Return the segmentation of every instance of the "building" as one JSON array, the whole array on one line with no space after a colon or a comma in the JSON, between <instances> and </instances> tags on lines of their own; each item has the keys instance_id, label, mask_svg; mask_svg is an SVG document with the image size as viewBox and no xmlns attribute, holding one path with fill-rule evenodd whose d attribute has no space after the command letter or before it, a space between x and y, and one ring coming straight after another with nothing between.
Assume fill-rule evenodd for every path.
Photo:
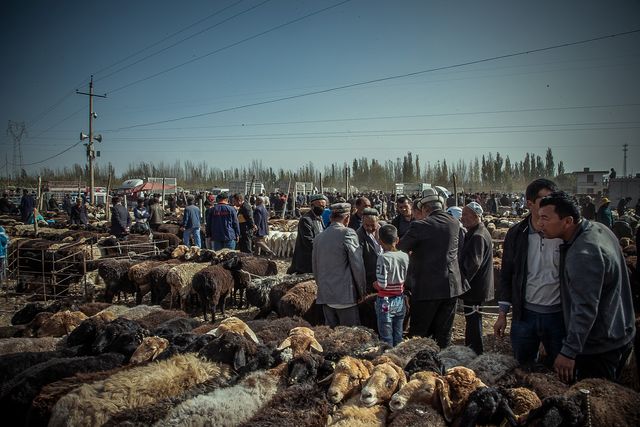
<instances>
[{"instance_id":1,"label":"building","mask_svg":"<svg viewBox=\"0 0 640 427\"><path fill-rule=\"evenodd\" d=\"M575 194L601 194L605 191L607 184L606 176L608 175L609 171L591 171L590 168L586 167L581 171L573 172L573 174L576 178L576 185Z\"/></svg>"},{"instance_id":2,"label":"building","mask_svg":"<svg viewBox=\"0 0 640 427\"><path fill-rule=\"evenodd\" d=\"M632 199L628 206L633 208L640 197L640 174L636 174L636 177L626 177L610 179L608 185L607 196L610 200L614 208L616 207L621 198L631 197Z\"/></svg>"}]
</instances>

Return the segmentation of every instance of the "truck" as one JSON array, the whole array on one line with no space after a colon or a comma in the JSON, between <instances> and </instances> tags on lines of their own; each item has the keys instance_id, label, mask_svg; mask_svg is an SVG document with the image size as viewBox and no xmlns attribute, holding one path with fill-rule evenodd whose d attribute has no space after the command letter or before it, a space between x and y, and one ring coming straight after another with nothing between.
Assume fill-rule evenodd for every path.
<instances>
[{"instance_id":1,"label":"truck","mask_svg":"<svg viewBox=\"0 0 640 427\"><path fill-rule=\"evenodd\" d=\"M228 191L229 195L237 194L248 195L254 194L256 195L261 194L265 194L266 192L263 182L253 181L253 186L251 181L228 181Z\"/></svg>"}]
</instances>

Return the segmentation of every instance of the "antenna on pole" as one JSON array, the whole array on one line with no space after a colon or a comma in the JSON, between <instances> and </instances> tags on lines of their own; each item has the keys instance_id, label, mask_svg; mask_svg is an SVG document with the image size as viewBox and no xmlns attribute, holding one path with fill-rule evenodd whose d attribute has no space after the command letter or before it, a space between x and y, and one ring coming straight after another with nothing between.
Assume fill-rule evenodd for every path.
<instances>
[{"instance_id":1,"label":"antenna on pole","mask_svg":"<svg viewBox=\"0 0 640 427\"><path fill-rule=\"evenodd\" d=\"M628 144L624 144L623 147L624 158L623 165L623 177L626 177L627 175L627 160Z\"/></svg>"}]
</instances>

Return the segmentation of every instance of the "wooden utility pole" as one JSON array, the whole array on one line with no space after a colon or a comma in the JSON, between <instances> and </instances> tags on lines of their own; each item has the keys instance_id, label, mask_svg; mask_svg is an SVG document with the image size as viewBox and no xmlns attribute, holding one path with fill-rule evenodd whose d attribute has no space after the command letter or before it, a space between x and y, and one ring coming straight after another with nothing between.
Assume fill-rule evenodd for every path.
<instances>
[{"instance_id":1,"label":"wooden utility pole","mask_svg":"<svg viewBox=\"0 0 640 427\"><path fill-rule=\"evenodd\" d=\"M93 110L93 97L107 98L107 94L101 95L95 95L93 92L93 74L89 84L89 93L81 92L76 89L76 94L86 95L89 96L89 130L87 148L87 154L89 166L90 182L90 188L89 203L95 206L95 200L94 198L95 194L94 167L93 162L95 158L95 152L93 148L94 135L93 134L93 119L97 117L97 115ZM83 134L81 132L81 140L85 139ZM100 135L98 141L101 142L102 138Z\"/></svg>"}]
</instances>

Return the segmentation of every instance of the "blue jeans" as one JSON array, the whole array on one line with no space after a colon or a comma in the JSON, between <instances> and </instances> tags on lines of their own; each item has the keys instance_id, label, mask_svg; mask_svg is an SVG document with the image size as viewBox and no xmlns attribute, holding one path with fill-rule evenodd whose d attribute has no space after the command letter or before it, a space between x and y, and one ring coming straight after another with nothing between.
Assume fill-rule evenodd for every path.
<instances>
[{"instance_id":1,"label":"blue jeans","mask_svg":"<svg viewBox=\"0 0 640 427\"><path fill-rule=\"evenodd\" d=\"M194 244L194 245L198 247L202 247L201 242L200 231L200 227L196 228L185 229L183 233L183 241L184 245L188 246L192 246L190 244L190 237L193 236Z\"/></svg>"},{"instance_id":2,"label":"blue jeans","mask_svg":"<svg viewBox=\"0 0 640 427\"><path fill-rule=\"evenodd\" d=\"M236 241L234 240L231 240L227 241L213 241L213 250L218 251L224 248L235 250L236 246Z\"/></svg>"},{"instance_id":3,"label":"blue jeans","mask_svg":"<svg viewBox=\"0 0 640 427\"><path fill-rule=\"evenodd\" d=\"M402 341L403 321L405 316L404 295L390 297L376 297L375 308L377 319L378 329L381 340L394 347Z\"/></svg>"},{"instance_id":4,"label":"blue jeans","mask_svg":"<svg viewBox=\"0 0 640 427\"><path fill-rule=\"evenodd\" d=\"M562 346L562 341L566 335L563 314L562 312L552 313L539 313L524 309L520 321L512 321L511 330L511 339L513 351L515 357L521 365L532 365L537 359L540 341L544 345L547 355L544 361L544 364L551 367Z\"/></svg>"}]
</instances>

